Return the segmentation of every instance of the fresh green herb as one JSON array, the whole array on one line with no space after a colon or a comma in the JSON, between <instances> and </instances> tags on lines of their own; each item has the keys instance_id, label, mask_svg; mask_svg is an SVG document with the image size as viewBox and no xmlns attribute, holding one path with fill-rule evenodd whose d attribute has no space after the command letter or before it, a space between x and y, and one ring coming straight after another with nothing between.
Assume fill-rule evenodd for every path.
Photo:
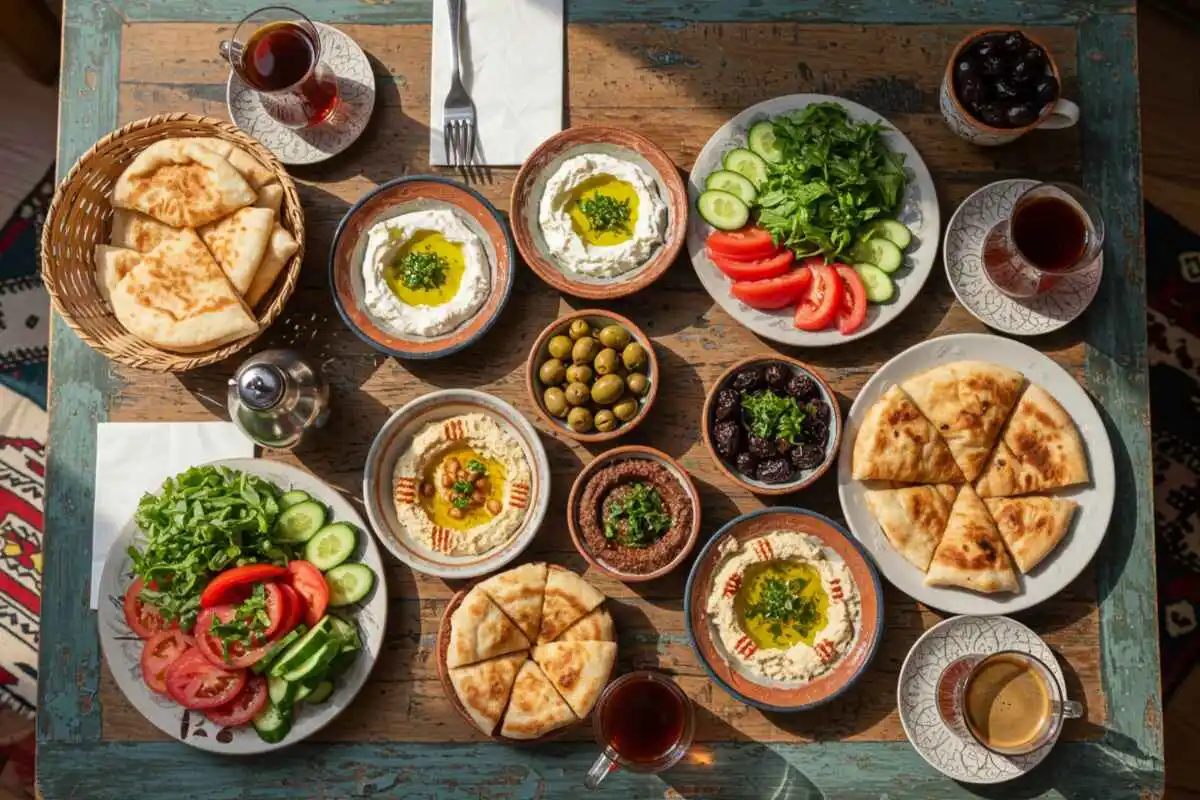
<instances>
[{"instance_id":1,"label":"fresh green herb","mask_svg":"<svg viewBox=\"0 0 1200 800\"><path fill-rule=\"evenodd\" d=\"M419 251L411 251L402 258L400 265L400 274L403 285L410 290L434 290L439 288L445 283L448 263L445 258L433 252Z\"/></svg>"},{"instance_id":2,"label":"fresh green herb","mask_svg":"<svg viewBox=\"0 0 1200 800\"><path fill-rule=\"evenodd\" d=\"M265 632L270 625L270 617L266 605L266 596L264 584L255 584L251 595L236 608L234 613L228 621L222 622L214 615L209 631L220 641L223 659L227 662L231 660L230 647L235 644L247 648L255 646L263 640Z\"/></svg>"},{"instance_id":3,"label":"fresh green herb","mask_svg":"<svg viewBox=\"0 0 1200 800\"><path fill-rule=\"evenodd\" d=\"M773 119L776 142L783 152L783 159L770 166L767 180L757 200L759 222L774 238L801 256L823 254L828 262L849 248L859 227L878 216L894 214L898 210L906 181L903 155L891 151L882 139L882 124L853 122L844 108L836 103L820 103Z\"/></svg>"},{"instance_id":4,"label":"fresh green herb","mask_svg":"<svg viewBox=\"0 0 1200 800\"><path fill-rule=\"evenodd\" d=\"M451 503L453 507L461 510L465 510L470 507L472 500L471 495L458 494L453 497Z\"/></svg>"},{"instance_id":5,"label":"fresh green herb","mask_svg":"<svg viewBox=\"0 0 1200 800\"><path fill-rule=\"evenodd\" d=\"M452 486L452 491L457 494L465 494L470 495L473 491L473 485L470 481L464 480L455 480Z\"/></svg>"},{"instance_id":6,"label":"fresh green herb","mask_svg":"<svg viewBox=\"0 0 1200 800\"><path fill-rule=\"evenodd\" d=\"M610 502L604 522L604 536L627 547L642 548L651 545L670 529L671 519L664 509L661 496L656 489L639 482L631 485L627 494L620 500Z\"/></svg>"},{"instance_id":7,"label":"fresh green herb","mask_svg":"<svg viewBox=\"0 0 1200 800\"><path fill-rule=\"evenodd\" d=\"M742 401L742 406L747 415L750 432L756 436L773 441L782 438L794 444L799 442L806 414L794 397L781 397L768 389L744 395Z\"/></svg>"},{"instance_id":8,"label":"fresh green herb","mask_svg":"<svg viewBox=\"0 0 1200 800\"><path fill-rule=\"evenodd\" d=\"M487 468L483 463L474 459L470 459L465 468L470 472L476 473L482 476L487 475Z\"/></svg>"},{"instance_id":9,"label":"fresh green herb","mask_svg":"<svg viewBox=\"0 0 1200 800\"><path fill-rule=\"evenodd\" d=\"M747 618L758 618L769 624L769 630L776 639L782 638L784 626L798 630L802 636L806 635L809 629L817 621L818 613L816 602L813 598L801 595L809 581L803 578L795 578L790 580L774 577L765 577L758 601L746 607L745 614Z\"/></svg>"},{"instance_id":10,"label":"fresh green herb","mask_svg":"<svg viewBox=\"0 0 1200 800\"><path fill-rule=\"evenodd\" d=\"M580 211L584 214L592 231L600 233L626 231L632 215L630 200L618 200L611 196L600 193L596 193L590 197L584 198L579 204Z\"/></svg>"}]
</instances>

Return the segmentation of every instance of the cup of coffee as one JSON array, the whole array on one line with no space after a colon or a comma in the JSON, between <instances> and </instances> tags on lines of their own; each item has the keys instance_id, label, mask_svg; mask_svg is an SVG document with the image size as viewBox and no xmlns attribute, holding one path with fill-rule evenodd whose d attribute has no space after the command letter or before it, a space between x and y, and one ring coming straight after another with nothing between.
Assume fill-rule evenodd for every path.
<instances>
[{"instance_id":1,"label":"cup of coffee","mask_svg":"<svg viewBox=\"0 0 1200 800\"><path fill-rule=\"evenodd\" d=\"M1004 651L986 655L970 655L955 661L942 672L938 691L939 709L945 722L961 737L971 739L992 752L1011 756L1027 754L1055 740L1065 719L1082 717L1083 709L1080 703L1065 698L1053 673L1043 662L1031 655L1018 651Z\"/></svg>"},{"instance_id":2,"label":"cup of coffee","mask_svg":"<svg viewBox=\"0 0 1200 800\"><path fill-rule=\"evenodd\" d=\"M1035 39L1020 31L988 29L970 34L959 43L947 64L940 90L940 109L951 129L959 136L977 145L994 146L1008 143L1036 128L1059 129L1074 126L1079 120L1079 106L1061 96L1061 76L1057 65L1051 54Z\"/></svg>"},{"instance_id":3,"label":"cup of coffee","mask_svg":"<svg viewBox=\"0 0 1200 800\"><path fill-rule=\"evenodd\" d=\"M587 774L584 785L594 790L609 773L619 768L646 773L662 772L678 763L691 745L694 734L694 710L690 700L675 682L660 674L649 671L640 671L625 675L608 685L596 704L594 717L597 740L604 749Z\"/></svg>"}]
</instances>

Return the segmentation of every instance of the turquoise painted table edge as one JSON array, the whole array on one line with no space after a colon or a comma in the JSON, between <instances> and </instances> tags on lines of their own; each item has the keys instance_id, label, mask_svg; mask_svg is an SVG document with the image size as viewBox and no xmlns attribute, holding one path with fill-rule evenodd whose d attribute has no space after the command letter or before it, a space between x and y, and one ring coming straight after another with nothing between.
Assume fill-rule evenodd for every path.
<instances>
[{"instance_id":1,"label":"turquoise painted table edge","mask_svg":"<svg viewBox=\"0 0 1200 800\"><path fill-rule=\"evenodd\" d=\"M627 4L609 0L568 0L569 21L665 24L782 19L828 23L1077 25L1085 187L1100 199L1108 226L1105 283L1087 316L1085 384L1105 416L1115 447L1120 490L1112 524L1098 558L1103 686L1108 702L1108 727L1100 741L1063 743L1043 767L1003 789L1002 796L1158 796L1163 779L1146 348L1140 140L1134 7L1119 0L974 0L936 4L913 0L831 3L826 0L694 0L683 5L664 0ZM370 794L440 797L556 797L578 788L593 749L586 745L559 745L531 750L464 744L362 743L299 745L267 759L222 759L173 743L123 743L100 741L99 647L88 595L96 428L118 383L106 363L57 319L52 329L50 450L47 468L46 540L38 720L38 781L45 798L146 796L180 789L195 798L345 797ZM954 797L973 793L928 767L906 742L815 744L722 743L702 747L696 761L658 777L617 774L605 784L604 795L762 797ZM66 0L58 166L60 177L86 148L115 126L122 27L131 22L178 20L225 21L238 17L241 0L204 0L196 4L157 0ZM383 24L429 21L431 3L407 0L386 4L293 0L293 4L323 21Z\"/></svg>"}]
</instances>

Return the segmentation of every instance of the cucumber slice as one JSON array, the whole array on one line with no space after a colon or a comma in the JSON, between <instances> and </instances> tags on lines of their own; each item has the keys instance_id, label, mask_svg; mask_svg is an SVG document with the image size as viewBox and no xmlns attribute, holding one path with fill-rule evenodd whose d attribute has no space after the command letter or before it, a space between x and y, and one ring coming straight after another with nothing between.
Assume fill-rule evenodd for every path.
<instances>
[{"instance_id":1,"label":"cucumber slice","mask_svg":"<svg viewBox=\"0 0 1200 800\"><path fill-rule=\"evenodd\" d=\"M341 648L343 652L361 649L361 640L357 626L352 622L333 615L329 615L332 625L332 635L341 642Z\"/></svg>"},{"instance_id":2,"label":"cucumber slice","mask_svg":"<svg viewBox=\"0 0 1200 800\"><path fill-rule=\"evenodd\" d=\"M343 649L330 663L326 671L326 678L333 679L344 673L354 663L358 656L358 650L347 650Z\"/></svg>"},{"instance_id":3,"label":"cucumber slice","mask_svg":"<svg viewBox=\"0 0 1200 800\"><path fill-rule=\"evenodd\" d=\"M325 575L329 590L329 605L334 608L353 604L364 598L374 585L375 576L369 567L362 564L353 563L339 565L328 571Z\"/></svg>"},{"instance_id":4,"label":"cucumber slice","mask_svg":"<svg viewBox=\"0 0 1200 800\"><path fill-rule=\"evenodd\" d=\"M757 188L761 188L765 184L768 173L768 164L762 157L750 150L743 148L737 148L726 154L723 160L724 168L744 176Z\"/></svg>"},{"instance_id":5,"label":"cucumber slice","mask_svg":"<svg viewBox=\"0 0 1200 800\"><path fill-rule=\"evenodd\" d=\"M697 209L704 220L718 229L727 230L735 230L744 226L749 218L749 207L737 196L728 192L720 190L709 190L702 193L697 200Z\"/></svg>"},{"instance_id":6,"label":"cucumber slice","mask_svg":"<svg viewBox=\"0 0 1200 800\"><path fill-rule=\"evenodd\" d=\"M850 258L857 263L869 263L888 273L894 272L902 265L903 255L900 249L889 240L882 238L872 238L868 239L861 239L854 244L849 254Z\"/></svg>"},{"instance_id":7,"label":"cucumber slice","mask_svg":"<svg viewBox=\"0 0 1200 800\"><path fill-rule=\"evenodd\" d=\"M894 283L888 274L873 264L861 263L855 264L853 268L862 280L864 284L866 296L869 301L875 303L885 303L893 297L895 288Z\"/></svg>"},{"instance_id":8,"label":"cucumber slice","mask_svg":"<svg viewBox=\"0 0 1200 800\"><path fill-rule=\"evenodd\" d=\"M870 223L859 237L863 239L881 237L890 241L903 251L910 245L912 237L911 233L905 225L894 219L879 219Z\"/></svg>"},{"instance_id":9,"label":"cucumber slice","mask_svg":"<svg viewBox=\"0 0 1200 800\"><path fill-rule=\"evenodd\" d=\"M288 507L278 517L273 538L277 541L292 543L305 543L324 526L327 515L325 508L319 503L309 500Z\"/></svg>"},{"instance_id":10,"label":"cucumber slice","mask_svg":"<svg viewBox=\"0 0 1200 800\"><path fill-rule=\"evenodd\" d=\"M268 680L268 694L272 705L281 708L288 708L296 701L297 685L277 677L270 677Z\"/></svg>"},{"instance_id":11,"label":"cucumber slice","mask_svg":"<svg viewBox=\"0 0 1200 800\"><path fill-rule=\"evenodd\" d=\"M297 687L296 690L295 702L299 702L307 699L314 689L308 684L302 683L300 684L291 684Z\"/></svg>"},{"instance_id":12,"label":"cucumber slice","mask_svg":"<svg viewBox=\"0 0 1200 800\"><path fill-rule=\"evenodd\" d=\"M330 643L333 627L328 615L321 620L310 630L288 648L270 668L269 675L276 677L282 677L287 673L299 667Z\"/></svg>"},{"instance_id":13,"label":"cucumber slice","mask_svg":"<svg viewBox=\"0 0 1200 800\"><path fill-rule=\"evenodd\" d=\"M339 522L323 527L306 542L304 553L304 558L322 571L326 571L345 561L355 550L357 543L357 533L349 524Z\"/></svg>"},{"instance_id":14,"label":"cucumber slice","mask_svg":"<svg viewBox=\"0 0 1200 800\"><path fill-rule=\"evenodd\" d=\"M753 125L748 131L748 145L753 152L768 162L773 163L779 163L783 158L783 152L777 141L773 123L767 119Z\"/></svg>"},{"instance_id":15,"label":"cucumber slice","mask_svg":"<svg viewBox=\"0 0 1200 800\"><path fill-rule=\"evenodd\" d=\"M322 680L313 687L305 699L309 704L319 704L325 702L333 694L334 686L332 682L328 680Z\"/></svg>"},{"instance_id":16,"label":"cucumber slice","mask_svg":"<svg viewBox=\"0 0 1200 800\"><path fill-rule=\"evenodd\" d=\"M251 667L251 671L257 674L264 674L273 662L277 659L296 641L307 631L307 627L302 623L273 644L271 648L256 662Z\"/></svg>"},{"instance_id":17,"label":"cucumber slice","mask_svg":"<svg viewBox=\"0 0 1200 800\"><path fill-rule=\"evenodd\" d=\"M279 677L291 682L299 682L319 676L323 676L326 669L330 663L340 651L340 642L330 640L319 650L303 663Z\"/></svg>"},{"instance_id":18,"label":"cucumber slice","mask_svg":"<svg viewBox=\"0 0 1200 800\"><path fill-rule=\"evenodd\" d=\"M753 203L757 196L757 191L752 183L745 177L729 170L718 170L710 174L706 182L706 189L726 191L736 196L748 205Z\"/></svg>"},{"instance_id":19,"label":"cucumber slice","mask_svg":"<svg viewBox=\"0 0 1200 800\"><path fill-rule=\"evenodd\" d=\"M291 714L289 709L279 707L269 703L266 708L253 720L253 725L260 738L269 743L277 743L283 740L291 728Z\"/></svg>"},{"instance_id":20,"label":"cucumber slice","mask_svg":"<svg viewBox=\"0 0 1200 800\"><path fill-rule=\"evenodd\" d=\"M292 490L283 494L278 500L281 509L285 509L294 505L311 500L311 496L306 492L299 490Z\"/></svg>"}]
</instances>

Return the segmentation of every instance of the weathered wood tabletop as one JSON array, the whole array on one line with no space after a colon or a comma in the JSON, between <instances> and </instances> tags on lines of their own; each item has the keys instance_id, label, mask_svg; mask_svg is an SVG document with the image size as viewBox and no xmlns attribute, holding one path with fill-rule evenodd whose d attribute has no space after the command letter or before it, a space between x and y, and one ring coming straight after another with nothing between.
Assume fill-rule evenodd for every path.
<instances>
[{"instance_id":1,"label":"weathered wood tabletop","mask_svg":"<svg viewBox=\"0 0 1200 800\"><path fill-rule=\"evenodd\" d=\"M1100 200L1108 227L1104 286L1089 312L1061 332L1032 341L1079 377L1103 411L1117 455L1118 502L1106 541L1091 567L1063 593L1020 618L1044 636L1060 656L1072 692L1087 706L1045 765L1003 791L1003 796L1109 797L1158 794L1162 778L1145 345L1139 134L1133 9L1123 0L972 0L931 4L915 0L690 0L568 0L567 121L627 126L654 138L685 171L713 130L745 106L788 92L823 92L851 98L885 115L911 139L935 175L945 220L967 193L994 179L1019 176L1079 181ZM355 703L315 741L255 759L216 758L166 739L127 703L102 664L88 593L96 422L224 418L224 385L237 360L180 376L151 375L108 363L56 322L52 348L51 433L38 749L40 786L47 798L204 797L562 797L578 789L596 749L586 726L550 746L516 749L488 742L456 716L438 683L432 647L441 610L455 587L390 562L391 624L375 674ZM294 170L310 233L302 282L280 319L255 346L298 346L323 367L333 384L334 418L318 440L297 455L266 454L300 463L351 496L359 496L364 458L378 426L401 404L435 387L468 386L495 393L531 414L522 384L523 360L538 330L576 302L563 299L523 267L500 324L477 346L440 362L404 363L378 354L348 331L334 311L327 283L327 256L334 227L349 205L376 184L399 175L429 173L430 0L296 0L310 17L341 26L372 59L379 93L374 117L362 140L325 165ZM682 765L658 777L614 774L603 787L612 797L948 797L972 793L928 767L906 741L895 709L896 680L906 651L940 617L888 587L883 644L866 677L853 691L817 712L767 715L734 701L707 678L690 649L680 610L686 565L668 578L633 588L590 574L611 597L621 638L618 670L655 667L674 675L699 707L697 744ZM192 111L225 118L225 68L216 46L253 0L67 0L59 152L59 175L98 137L125 122L161 112ZM703 449L698 424L705 390L732 359L773 349L730 319L703 291L684 254L659 283L612 306L646 328L658 346L665 379L652 423L625 437L680 457L704 493L704 534L761 502L723 480ZM1064 71L1065 93L1084 109L1079 127L1033 134L1004 149L978 149L954 137L938 115L937 88L946 57L963 34L991 22L1028 25L1054 51ZM885 332L839 348L792 352L823 369L847 405L878 365L915 342L952 332L985 330L954 299L940 266L916 302ZM529 554L583 570L564 527L565 498L573 475L595 452L543 433L555 475L551 511ZM817 486L785 500L840 518L832 470ZM503 169L479 189L505 211L515 170Z\"/></svg>"}]
</instances>

